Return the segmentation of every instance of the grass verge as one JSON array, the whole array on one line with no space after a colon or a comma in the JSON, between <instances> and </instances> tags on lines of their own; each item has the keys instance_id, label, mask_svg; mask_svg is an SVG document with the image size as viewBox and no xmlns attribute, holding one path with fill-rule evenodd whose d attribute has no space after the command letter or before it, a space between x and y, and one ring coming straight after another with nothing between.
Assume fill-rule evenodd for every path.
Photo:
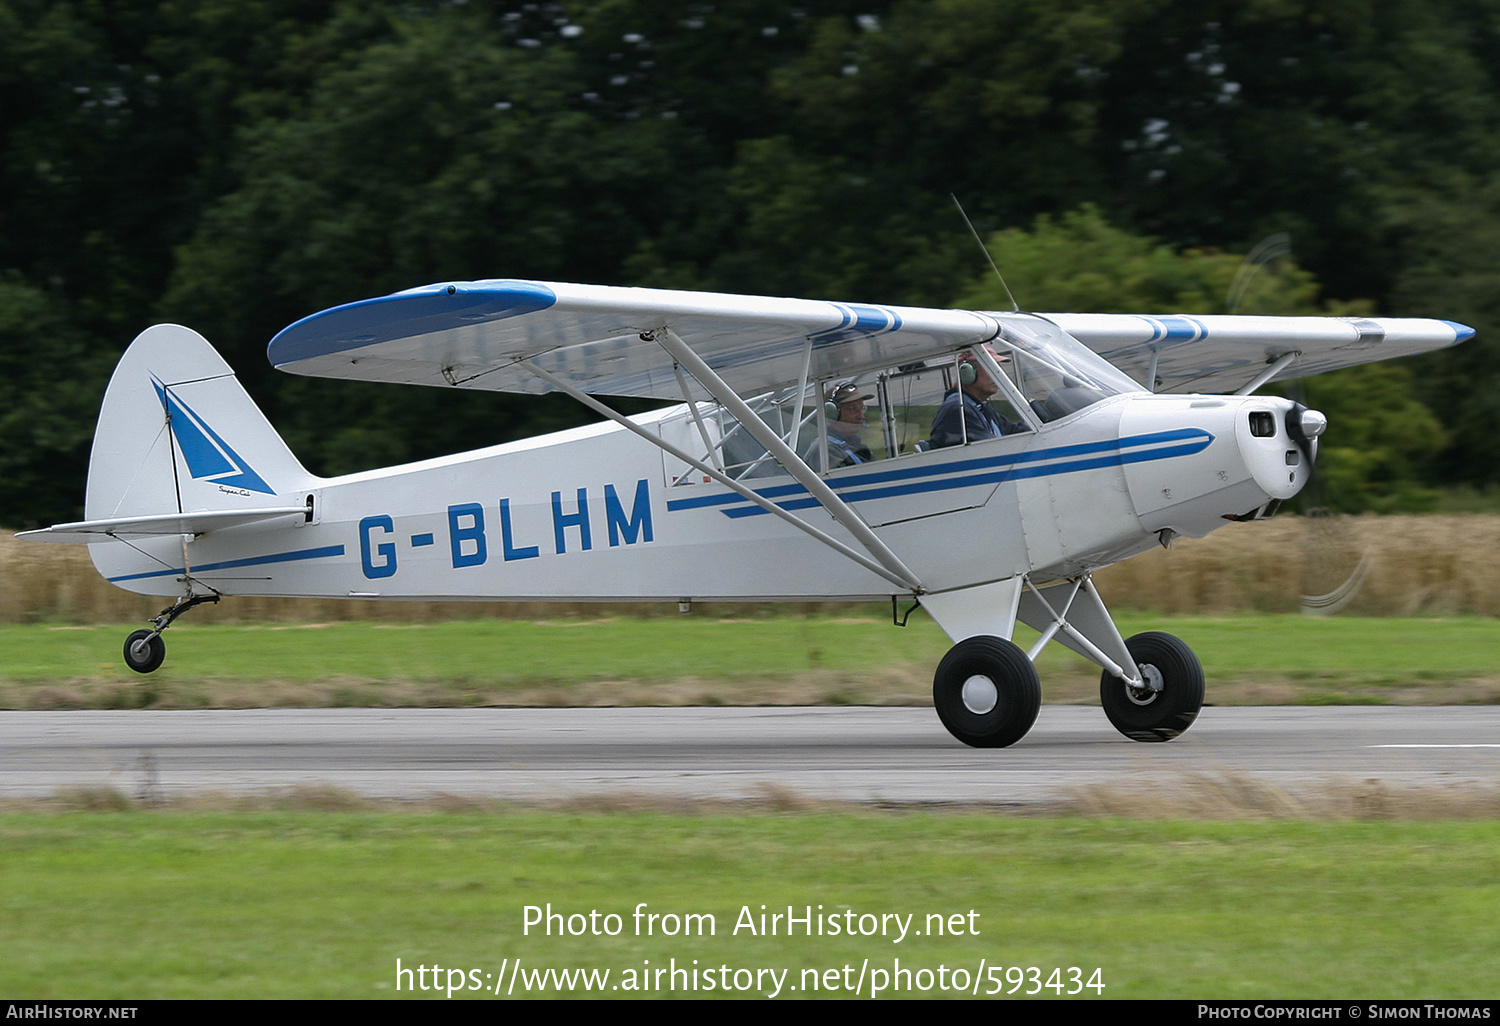
<instances>
[{"instance_id":1,"label":"grass verge","mask_svg":"<svg viewBox=\"0 0 1500 1026\"><path fill-rule=\"evenodd\" d=\"M685 970L726 970L738 996L768 995L775 980L753 970L782 971L780 996L843 995L864 966L865 995L877 971L904 967L916 996L940 997L939 969L990 989L984 966L1058 968L1099 969L1107 998L1423 998L1495 996L1493 953L1500 944L1500 822L1190 822L828 810L730 815L519 810L394 812L357 806L343 811L143 811L0 814L0 992L14 998L446 998L395 969L442 966L442 983L485 984L513 968L610 970L604 993L653 969L680 968L689 996L718 996ZM824 935L762 934L763 911L819 915ZM700 936L686 933L687 915L713 916L713 934ZM632 916L640 905L663 916L648 936ZM548 905L564 919L526 929L527 906L543 918ZM913 917L903 941L886 913ZM600 936L585 924L597 909ZM537 994L558 995L555 978Z\"/></svg>"},{"instance_id":2,"label":"grass verge","mask_svg":"<svg viewBox=\"0 0 1500 1026\"><path fill-rule=\"evenodd\" d=\"M170 650L164 668L144 678L125 669L119 655L127 626L0 625L6 660L0 671L0 708L187 708L293 706L487 706L847 704L928 704L932 670L950 643L931 621L917 615L906 630L892 629L886 612L858 608L843 616L591 618L540 620L474 620L413 624L377 622L175 626L166 636ZM1500 621L1483 618L1308 618L1292 615L1177 617L1125 614L1119 617L1122 634L1163 629L1187 639L1204 663L1213 704L1492 704L1500 700ZM1046 702L1097 702L1099 670L1054 643L1038 662ZM1021 629L1016 640L1026 646L1035 635Z\"/></svg>"}]
</instances>

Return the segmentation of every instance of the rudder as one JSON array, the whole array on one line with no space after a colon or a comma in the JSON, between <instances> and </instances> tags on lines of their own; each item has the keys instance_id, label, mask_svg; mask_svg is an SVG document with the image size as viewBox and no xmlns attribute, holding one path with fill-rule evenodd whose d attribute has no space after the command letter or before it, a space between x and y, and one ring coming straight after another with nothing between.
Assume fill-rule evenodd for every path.
<instances>
[{"instance_id":1,"label":"rudder","mask_svg":"<svg viewBox=\"0 0 1500 1026\"><path fill-rule=\"evenodd\" d=\"M93 520L182 512L246 509L278 504L275 497L294 498L311 485L314 478L303 468L213 347L200 334L179 325L161 324L144 330L123 353L106 390L90 460L85 506L86 519Z\"/></svg>"}]
</instances>

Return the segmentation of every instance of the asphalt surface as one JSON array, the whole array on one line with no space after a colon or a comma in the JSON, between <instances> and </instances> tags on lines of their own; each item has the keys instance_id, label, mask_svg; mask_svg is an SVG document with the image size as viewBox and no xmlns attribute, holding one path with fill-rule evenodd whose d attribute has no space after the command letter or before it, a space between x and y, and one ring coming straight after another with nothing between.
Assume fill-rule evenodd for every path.
<instances>
[{"instance_id":1,"label":"asphalt surface","mask_svg":"<svg viewBox=\"0 0 1500 1026\"><path fill-rule=\"evenodd\" d=\"M768 793L857 802L1026 804L1068 797L1086 785L1132 783L1150 787L1202 773L1262 779L1293 792L1339 781L1380 781L1395 787L1500 783L1500 707L1302 707L1206 708L1190 731L1168 744L1134 743L1115 732L1097 707L1044 706L1032 733L1010 749L975 751L950 738L929 708L368 709L0 712L0 797L44 797L71 787L110 787L137 798L211 791L254 792L326 784L370 796L408 799L450 794L524 800L640 795L661 798L764 799Z\"/></svg>"}]
</instances>

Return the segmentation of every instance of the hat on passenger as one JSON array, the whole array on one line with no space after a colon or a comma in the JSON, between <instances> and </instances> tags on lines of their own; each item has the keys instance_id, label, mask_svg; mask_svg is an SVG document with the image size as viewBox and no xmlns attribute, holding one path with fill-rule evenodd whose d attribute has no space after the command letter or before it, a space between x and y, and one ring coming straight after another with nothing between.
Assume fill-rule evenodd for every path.
<instances>
[{"instance_id":1,"label":"hat on passenger","mask_svg":"<svg viewBox=\"0 0 1500 1026\"><path fill-rule=\"evenodd\" d=\"M844 382L831 388L827 394L827 401L839 405L859 401L864 402L874 398L873 394L861 394L860 388L852 382Z\"/></svg>"}]
</instances>

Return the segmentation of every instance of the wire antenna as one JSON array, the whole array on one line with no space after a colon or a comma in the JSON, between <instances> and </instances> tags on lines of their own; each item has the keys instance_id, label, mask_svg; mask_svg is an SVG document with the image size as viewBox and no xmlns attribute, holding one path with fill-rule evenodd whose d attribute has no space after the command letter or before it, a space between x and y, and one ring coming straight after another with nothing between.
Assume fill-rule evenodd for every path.
<instances>
[{"instance_id":1,"label":"wire antenna","mask_svg":"<svg viewBox=\"0 0 1500 1026\"><path fill-rule=\"evenodd\" d=\"M996 276L1010 301L1014 312L1021 312L1009 288L991 255L955 194L950 193L950 197L953 201L959 212Z\"/></svg>"}]
</instances>

